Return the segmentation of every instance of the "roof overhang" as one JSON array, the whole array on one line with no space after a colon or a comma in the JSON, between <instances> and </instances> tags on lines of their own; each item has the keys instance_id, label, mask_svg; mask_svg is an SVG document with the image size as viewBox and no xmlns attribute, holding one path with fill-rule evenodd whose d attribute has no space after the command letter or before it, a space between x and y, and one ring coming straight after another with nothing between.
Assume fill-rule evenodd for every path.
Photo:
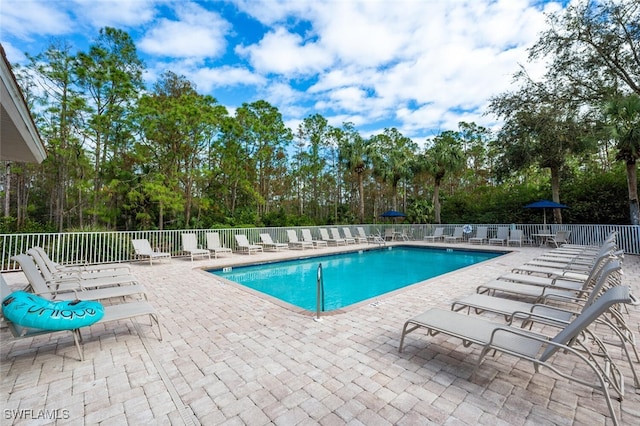
<instances>
[{"instance_id":1,"label":"roof overhang","mask_svg":"<svg viewBox=\"0 0 640 426\"><path fill-rule=\"evenodd\" d=\"M46 157L46 151L43 144L24 98L6 57L4 50L0 44L1 58L0 65L0 126L1 130L0 137L0 160L5 161L28 162L42 162Z\"/></svg>"}]
</instances>

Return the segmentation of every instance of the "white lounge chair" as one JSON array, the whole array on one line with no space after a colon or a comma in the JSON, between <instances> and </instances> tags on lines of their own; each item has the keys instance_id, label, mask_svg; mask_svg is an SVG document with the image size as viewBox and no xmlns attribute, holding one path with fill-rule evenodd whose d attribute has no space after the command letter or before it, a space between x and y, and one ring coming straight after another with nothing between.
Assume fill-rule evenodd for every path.
<instances>
[{"instance_id":1,"label":"white lounge chair","mask_svg":"<svg viewBox=\"0 0 640 426\"><path fill-rule=\"evenodd\" d=\"M339 246L340 245L347 245L346 240L339 238L338 239L330 237L327 230L323 228L320 228L320 232L321 238L324 241L329 245Z\"/></svg>"},{"instance_id":2,"label":"white lounge chair","mask_svg":"<svg viewBox=\"0 0 640 426\"><path fill-rule=\"evenodd\" d=\"M100 324L113 321L129 319L139 316L148 315L152 324L155 322L158 327L158 339L162 341L162 333L158 315L153 306L146 301L134 301L123 303L114 303L104 306L104 316L95 324ZM59 332L61 331L44 330L25 327L10 321L5 318L5 321L14 338L27 338L39 335ZM79 356L80 361L84 361L84 356L82 344L82 338L80 329L70 330L74 338L74 342ZM12 292L8 285L0 273L0 300L5 300ZM44 294L40 297L51 300L50 295Z\"/></svg>"},{"instance_id":3,"label":"white lounge chair","mask_svg":"<svg viewBox=\"0 0 640 426\"><path fill-rule=\"evenodd\" d=\"M612 243L608 243L603 246L599 252L594 255L590 255L558 256L551 256L543 255L525 263L523 268L518 267L516 270L522 270L527 273L535 273L539 272L534 268L542 268L561 269L563 271L582 271L590 269L593 265L601 256L610 254L616 252L616 246ZM548 271L545 269L544 272Z\"/></svg>"},{"instance_id":4,"label":"white lounge chair","mask_svg":"<svg viewBox=\"0 0 640 426\"><path fill-rule=\"evenodd\" d=\"M324 240L319 240L313 239L310 229L302 229L301 231L303 238L304 242L310 242L313 244L314 248L317 248L321 246L323 247L327 247L328 246L328 242Z\"/></svg>"},{"instance_id":5,"label":"white lounge chair","mask_svg":"<svg viewBox=\"0 0 640 426\"><path fill-rule=\"evenodd\" d=\"M619 259L611 260L600 272L595 284L586 298L568 299L564 298L558 299L551 297L543 303L531 303L511 298L496 297L485 294L472 294L452 303L451 309L455 311L467 309L469 314L473 310L477 312L491 312L504 315L506 320L510 322L515 318L524 320L524 325L526 325L528 315L534 313L537 317L535 322L557 326L566 326L574 317L593 303L606 290L621 284L621 263ZM631 346L636 358L640 363L640 356L637 351L635 337L632 329L626 322L622 313L612 309L607 316L603 316L600 322L608 327L625 342ZM632 370L636 388L640 387L640 382L628 350L625 344L623 350ZM551 301L554 305L546 304ZM562 306L557 304L562 301Z\"/></svg>"},{"instance_id":6,"label":"white lounge chair","mask_svg":"<svg viewBox=\"0 0 640 426\"><path fill-rule=\"evenodd\" d=\"M528 313L534 313L547 317L543 320L553 325L562 322L566 323L582 310L594 302L601 292L609 288L620 284L621 262L617 259L609 262L597 275L597 279L590 292L586 298L568 299L564 298L560 299L570 309L563 309L558 306L540 303L532 303L510 297L509 298L486 294L475 293L458 300L452 303L451 310L458 311L466 308L470 310L492 312L504 315L507 321L511 321L513 316ZM550 297L549 301L557 301L554 297Z\"/></svg>"},{"instance_id":7,"label":"white lounge chair","mask_svg":"<svg viewBox=\"0 0 640 426\"><path fill-rule=\"evenodd\" d=\"M266 233L263 233L259 234L263 248L266 250L272 249L276 251L280 249L287 249L289 248L288 244L284 243L274 242L270 234Z\"/></svg>"},{"instance_id":8,"label":"white lounge chair","mask_svg":"<svg viewBox=\"0 0 640 426\"><path fill-rule=\"evenodd\" d=\"M431 336L442 334L461 339L465 347L474 344L483 346L473 373L474 375L487 354L498 351L532 362L537 372L540 365L544 366L565 379L599 390L603 393L614 425L618 423L610 394L611 387L621 399L623 392L623 376L614 362L609 356L603 343L587 328L615 304L638 304L637 300L631 295L627 287L619 286L610 289L599 298L552 338L513 326L498 323L448 310L432 308L406 321L402 331L399 347L400 353L403 348L405 337L409 333L422 328ZM585 378L583 372L576 372L574 367L566 371L562 362L556 363L550 361L555 357L571 356L593 374L594 378ZM599 344L593 350L589 347L591 343ZM589 336L584 341L580 336Z\"/></svg>"},{"instance_id":9,"label":"white lounge chair","mask_svg":"<svg viewBox=\"0 0 640 426\"><path fill-rule=\"evenodd\" d=\"M405 228L402 228L402 229L398 238L402 240L402 241L406 241L413 240L412 234L412 230L410 234Z\"/></svg>"},{"instance_id":10,"label":"white lounge chair","mask_svg":"<svg viewBox=\"0 0 640 426\"><path fill-rule=\"evenodd\" d=\"M572 278L566 278L562 276L548 277L544 277L513 273L500 276L497 280L493 280L479 285L476 290L480 294L485 293L490 295L505 294L520 298L528 298L533 299L539 302L548 297L554 297L558 296L571 298L580 297L584 298L590 291L597 279L601 270L615 257L609 256L603 256L596 263L588 274L582 279Z\"/></svg>"},{"instance_id":11,"label":"white lounge chair","mask_svg":"<svg viewBox=\"0 0 640 426\"><path fill-rule=\"evenodd\" d=\"M247 239L246 235L242 234L236 234L234 235L237 245L240 252L250 254L253 252L263 252L263 246L249 243L248 239Z\"/></svg>"},{"instance_id":12,"label":"white lounge chair","mask_svg":"<svg viewBox=\"0 0 640 426\"><path fill-rule=\"evenodd\" d=\"M445 236L444 239L445 242L451 242L455 243L461 241L462 241L464 232L463 227L457 227L454 229L454 233L450 236Z\"/></svg>"},{"instance_id":13,"label":"white lounge chair","mask_svg":"<svg viewBox=\"0 0 640 426\"><path fill-rule=\"evenodd\" d=\"M132 239L132 244L134 248L135 256L138 258L148 258L151 266L154 259L162 260L163 259L171 259L171 254L167 252L162 252L153 250L148 240L146 239Z\"/></svg>"},{"instance_id":14,"label":"white lounge chair","mask_svg":"<svg viewBox=\"0 0 640 426\"><path fill-rule=\"evenodd\" d=\"M554 237L549 238L548 242L552 243L557 247L555 248L559 247L564 244L568 243L569 237L571 233L571 231L563 230L559 230Z\"/></svg>"},{"instance_id":15,"label":"white lounge chair","mask_svg":"<svg viewBox=\"0 0 640 426\"><path fill-rule=\"evenodd\" d=\"M395 238L395 230L392 228L385 228L384 231L384 237L383 237L385 241L393 241Z\"/></svg>"},{"instance_id":16,"label":"white lounge chair","mask_svg":"<svg viewBox=\"0 0 640 426\"><path fill-rule=\"evenodd\" d=\"M360 244L360 243L364 243L368 242L366 237L362 237L358 235L354 236L351 234L351 230L347 227L343 227L343 232L347 240L354 240L354 242Z\"/></svg>"},{"instance_id":17,"label":"white lounge chair","mask_svg":"<svg viewBox=\"0 0 640 426\"><path fill-rule=\"evenodd\" d=\"M288 241L289 248L295 249L314 248L314 245L312 241L306 241L298 239L297 231L292 229L286 230L288 238L289 242Z\"/></svg>"},{"instance_id":18,"label":"white lounge chair","mask_svg":"<svg viewBox=\"0 0 640 426\"><path fill-rule=\"evenodd\" d=\"M95 287L105 285L119 285L137 281L135 277L131 276L129 268L117 268L101 270L99 269L89 270L70 268L64 268L50 259L44 250L39 247L34 247L26 251L36 263L46 281L50 284L55 285L63 285L70 282L74 283L78 281L91 282L96 283Z\"/></svg>"},{"instance_id":19,"label":"white lounge chair","mask_svg":"<svg viewBox=\"0 0 640 426\"><path fill-rule=\"evenodd\" d=\"M364 238L367 242L368 243L372 243L381 245L385 245L386 244L384 240L380 235L381 234L376 234L366 235L366 233L363 227L356 227L357 231L360 238Z\"/></svg>"},{"instance_id":20,"label":"white lounge chair","mask_svg":"<svg viewBox=\"0 0 640 426\"><path fill-rule=\"evenodd\" d=\"M56 270L51 271L44 259L40 256L40 252L32 248L27 251L29 263L34 265L34 270L39 273L46 284L54 291L65 291L69 289L75 290L80 289L90 289L103 287L122 286L133 284L137 284L137 280L132 274L104 274L96 272L94 273L70 273L72 272L61 273Z\"/></svg>"},{"instance_id":21,"label":"white lounge chair","mask_svg":"<svg viewBox=\"0 0 640 426\"><path fill-rule=\"evenodd\" d=\"M496 237L492 238L489 239L489 244L500 243L500 245L505 245L509 236L509 228L507 227L498 227Z\"/></svg>"},{"instance_id":22,"label":"white lounge chair","mask_svg":"<svg viewBox=\"0 0 640 426\"><path fill-rule=\"evenodd\" d=\"M206 233L207 249L214 254L214 258L217 258L217 253L231 253L232 251L230 248L222 246L220 240L219 233Z\"/></svg>"},{"instance_id":23,"label":"white lounge chair","mask_svg":"<svg viewBox=\"0 0 640 426\"><path fill-rule=\"evenodd\" d=\"M210 252L208 249L200 248L197 241L197 235L193 233L184 233L181 235L182 239L182 247L183 251L189 253L192 263L195 256L208 257L210 260Z\"/></svg>"},{"instance_id":24,"label":"white lounge chair","mask_svg":"<svg viewBox=\"0 0 640 426\"><path fill-rule=\"evenodd\" d=\"M62 274L66 273L93 274L111 275L130 274L130 265L127 263L119 263L97 264L93 265L87 264L77 264L63 265L53 261L45 250L41 247L35 246L31 250L35 251L46 264L49 269L54 273L58 273Z\"/></svg>"},{"instance_id":25,"label":"white lounge chair","mask_svg":"<svg viewBox=\"0 0 640 426\"><path fill-rule=\"evenodd\" d=\"M510 231L510 233L509 237L507 241L507 246L511 245L512 244L517 244L520 246L522 246L523 233L522 230L519 230L515 229Z\"/></svg>"},{"instance_id":26,"label":"white lounge chair","mask_svg":"<svg viewBox=\"0 0 640 426\"><path fill-rule=\"evenodd\" d=\"M427 236L424 237L424 240L433 242L443 240L444 238L444 227L437 227L434 231L433 235Z\"/></svg>"},{"instance_id":27,"label":"white lounge chair","mask_svg":"<svg viewBox=\"0 0 640 426\"><path fill-rule=\"evenodd\" d=\"M48 283L41 273L32 257L26 254L20 254L10 258L19 264L26 278L33 293L45 298L52 300L70 299L87 300L102 300L115 298L132 297L138 299L142 298L146 299L146 289L140 283L128 283L128 285L116 285L111 283L98 287L94 287L97 281L101 282L105 278L100 278L93 280L81 280L74 282L66 282L64 287L60 286L56 287Z\"/></svg>"},{"instance_id":28,"label":"white lounge chair","mask_svg":"<svg viewBox=\"0 0 640 426\"><path fill-rule=\"evenodd\" d=\"M468 240L470 244L478 243L479 244L483 244L486 240L487 242L487 237L488 227L484 226L481 226L477 227L475 236L470 238Z\"/></svg>"},{"instance_id":29,"label":"white lounge chair","mask_svg":"<svg viewBox=\"0 0 640 426\"><path fill-rule=\"evenodd\" d=\"M352 237L346 237L345 235L344 239L340 234L338 228L330 228L331 235L333 239L338 240L342 239L344 240L346 245L352 244L356 244L356 240Z\"/></svg>"}]
</instances>

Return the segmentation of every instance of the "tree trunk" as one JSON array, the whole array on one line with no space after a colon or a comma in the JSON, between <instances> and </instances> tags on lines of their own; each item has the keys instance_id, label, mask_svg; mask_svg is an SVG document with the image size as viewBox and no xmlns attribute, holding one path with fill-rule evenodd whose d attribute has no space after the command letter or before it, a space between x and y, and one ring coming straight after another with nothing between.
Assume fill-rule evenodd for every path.
<instances>
[{"instance_id":1,"label":"tree trunk","mask_svg":"<svg viewBox=\"0 0 640 426\"><path fill-rule=\"evenodd\" d=\"M158 226L159 230L163 230L163 224L164 220L163 213L163 205L161 201L159 205L159 209Z\"/></svg>"},{"instance_id":2,"label":"tree trunk","mask_svg":"<svg viewBox=\"0 0 640 426\"><path fill-rule=\"evenodd\" d=\"M637 166L635 161L628 161L626 164L626 169L628 188L629 198L630 220L631 225L640 225L640 209L638 197Z\"/></svg>"},{"instance_id":3,"label":"tree trunk","mask_svg":"<svg viewBox=\"0 0 640 426\"><path fill-rule=\"evenodd\" d=\"M4 181L5 185L4 191L5 189L4 212L4 216L9 218L10 214L10 172L11 168L10 166L11 162L7 162L5 170L5 177Z\"/></svg>"},{"instance_id":4,"label":"tree trunk","mask_svg":"<svg viewBox=\"0 0 640 426\"><path fill-rule=\"evenodd\" d=\"M393 185L392 186L392 190L393 194L392 199L392 206L393 210L397 211L397 195L398 191L397 186L397 181L394 181Z\"/></svg>"},{"instance_id":5,"label":"tree trunk","mask_svg":"<svg viewBox=\"0 0 640 426\"><path fill-rule=\"evenodd\" d=\"M551 173L552 200L557 203L560 203L560 167L550 167ZM562 224L562 218L561 209L553 209L554 223Z\"/></svg>"},{"instance_id":6,"label":"tree trunk","mask_svg":"<svg viewBox=\"0 0 640 426\"><path fill-rule=\"evenodd\" d=\"M441 224L441 208L439 199L439 195L440 181L436 181L434 186L433 201L434 209L435 221L437 224Z\"/></svg>"},{"instance_id":7,"label":"tree trunk","mask_svg":"<svg viewBox=\"0 0 640 426\"><path fill-rule=\"evenodd\" d=\"M365 212L364 205L364 189L363 178L362 173L358 173L359 198L359 215L360 223L364 223L364 216Z\"/></svg>"}]
</instances>

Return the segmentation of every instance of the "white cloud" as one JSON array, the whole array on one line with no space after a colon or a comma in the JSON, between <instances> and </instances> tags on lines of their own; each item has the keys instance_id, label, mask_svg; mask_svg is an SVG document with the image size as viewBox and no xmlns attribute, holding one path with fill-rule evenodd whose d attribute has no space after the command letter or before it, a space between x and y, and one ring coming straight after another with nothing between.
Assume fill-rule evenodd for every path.
<instances>
[{"instance_id":1,"label":"white cloud","mask_svg":"<svg viewBox=\"0 0 640 426\"><path fill-rule=\"evenodd\" d=\"M235 4L239 11L247 14L266 26L272 26L284 22L290 17L303 17L308 16L312 13L316 6L315 1L287 0L269 0L268 2L252 0L230 0Z\"/></svg>"},{"instance_id":2,"label":"white cloud","mask_svg":"<svg viewBox=\"0 0 640 426\"><path fill-rule=\"evenodd\" d=\"M147 23L152 20L155 14L155 7L159 0L74 0L73 10L80 20L87 20L93 28L101 28L107 26L120 28L124 27L129 28Z\"/></svg>"},{"instance_id":3,"label":"white cloud","mask_svg":"<svg viewBox=\"0 0 640 426\"><path fill-rule=\"evenodd\" d=\"M227 66L215 68L208 68L204 67L192 70L189 74L200 90L205 92L209 92L218 87L240 86L244 85L260 87L266 85L266 78L254 73L245 68Z\"/></svg>"},{"instance_id":4,"label":"white cloud","mask_svg":"<svg viewBox=\"0 0 640 426\"><path fill-rule=\"evenodd\" d=\"M196 86L197 90L201 93L215 93L216 89L243 86L251 86L259 88L266 85L267 81L264 77L245 68L232 66L212 67L205 67L200 60L186 59L176 61L155 63L154 68L147 68L147 72L145 75L145 81L150 85L154 84L161 76L164 72L169 71L185 77Z\"/></svg>"},{"instance_id":5,"label":"white cloud","mask_svg":"<svg viewBox=\"0 0 640 426\"><path fill-rule=\"evenodd\" d=\"M216 12L211 12L193 3L176 3L175 12L179 20L172 20L164 18L160 19L155 26L148 31L145 36L138 44L140 50L153 55L177 58L216 58L223 54L226 48L226 42L225 37L232 26Z\"/></svg>"},{"instance_id":6,"label":"white cloud","mask_svg":"<svg viewBox=\"0 0 640 426\"><path fill-rule=\"evenodd\" d=\"M331 63L330 55L314 42L306 43L300 35L292 33L281 27L277 27L264 36L262 40L257 44L249 46L237 46L236 53L249 58L252 65L258 72L267 73L285 74L291 76L322 71L327 66Z\"/></svg>"},{"instance_id":7,"label":"white cloud","mask_svg":"<svg viewBox=\"0 0 640 426\"><path fill-rule=\"evenodd\" d=\"M8 43L3 41L2 46L8 59L10 63L20 63L26 60L26 57L22 51L15 47L12 43Z\"/></svg>"},{"instance_id":8,"label":"white cloud","mask_svg":"<svg viewBox=\"0 0 640 426\"><path fill-rule=\"evenodd\" d=\"M2 32L12 34L12 35L29 41L33 35L57 36L69 33L74 30L70 16L54 2L48 1L26 1L20 2L4 0L0 12Z\"/></svg>"},{"instance_id":9,"label":"white cloud","mask_svg":"<svg viewBox=\"0 0 640 426\"><path fill-rule=\"evenodd\" d=\"M175 0L83 0L35 1L2 0L2 43L15 53L22 40L37 36L66 35L74 31L89 39L97 26L108 25L133 29L139 52L148 54L146 80L151 84L167 69L186 77L203 93L237 94L237 104L264 99L279 109L287 123L296 123L311 114L320 113L333 125L339 126L345 121L354 122L364 133L394 126L419 141L439 131L456 129L459 121L473 121L480 125L494 126L493 117L483 116L489 98L511 88L513 74L521 63L536 77L543 73L543 64L527 64L527 48L533 44L546 25L544 13L561 10L559 3L541 3L530 0L344 0L324 1L302 0L232 0L228 2Z\"/></svg>"}]
</instances>

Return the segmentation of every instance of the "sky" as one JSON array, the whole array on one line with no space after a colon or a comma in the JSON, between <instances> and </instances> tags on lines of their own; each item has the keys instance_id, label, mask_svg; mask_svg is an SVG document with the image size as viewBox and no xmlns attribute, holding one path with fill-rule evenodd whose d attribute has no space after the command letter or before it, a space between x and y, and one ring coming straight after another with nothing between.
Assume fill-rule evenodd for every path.
<instances>
[{"instance_id":1,"label":"sky","mask_svg":"<svg viewBox=\"0 0 640 426\"><path fill-rule=\"evenodd\" d=\"M149 89L166 70L190 79L200 93L212 95L232 113L243 104L263 99L279 109L287 126L294 131L305 117L320 113L335 127L351 121L365 138L393 127L419 144L447 130L457 130L459 121L472 122L495 130L501 125L494 116L485 113L490 98L514 88L512 76L522 64L534 75L543 71L543 64L527 63L527 50L546 27L546 14L559 12L567 1L522 0L227 0L0 0L0 40L11 64L26 63L25 52L34 55L43 52L53 41L66 40L79 51L85 51L103 27L109 26L125 31L131 36L146 67L145 80Z\"/></svg>"}]
</instances>

